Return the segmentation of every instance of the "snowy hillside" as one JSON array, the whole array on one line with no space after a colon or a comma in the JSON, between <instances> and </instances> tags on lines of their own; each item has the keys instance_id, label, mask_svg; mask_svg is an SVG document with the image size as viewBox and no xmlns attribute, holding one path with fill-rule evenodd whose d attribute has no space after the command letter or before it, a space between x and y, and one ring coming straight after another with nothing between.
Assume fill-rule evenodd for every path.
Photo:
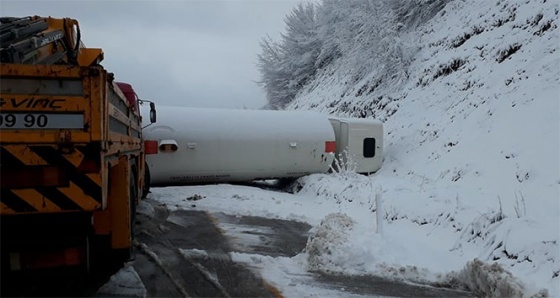
<instances>
[{"instance_id":1,"label":"snowy hillside","mask_svg":"<svg viewBox=\"0 0 560 298\"><path fill-rule=\"evenodd\" d=\"M352 70L356 57L363 57L366 62L368 53L354 51L355 56L342 56L325 68L319 70L286 108L320 111L338 115L376 118L385 122L385 158L382 170L371 177L372 182L383 189L383 214L387 224L385 232L406 230L391 228L410 224L410 234L401 237L414 237L421 249L426 244L444 248L448 255L466 262L475 258L487 264L497 263L525 283L526 295L547 287L551 296L560 295L560 172L560 67L558 17L558 1L534 0L487 1L457 0L450 2L432 18L412 29L394 36L411 51L405 79L399 81L391 80L381 70L390 66L380 65L355 82ZM339 187L329 189L329 178L312 176L304 179L303 191L321 193L327 199L350 205L368 201L368 184L361 178L348 183L348 187L361 183L366 192L339 193ZM346 272L352 265L346 264L337 269ZM363 263L354 269L368 271ZM421 255L430 255L430 251L416 251ZM421 264L432 269L434 264ZM487 277L478 283L490 282Z\"/></svg>"}]
</instances>

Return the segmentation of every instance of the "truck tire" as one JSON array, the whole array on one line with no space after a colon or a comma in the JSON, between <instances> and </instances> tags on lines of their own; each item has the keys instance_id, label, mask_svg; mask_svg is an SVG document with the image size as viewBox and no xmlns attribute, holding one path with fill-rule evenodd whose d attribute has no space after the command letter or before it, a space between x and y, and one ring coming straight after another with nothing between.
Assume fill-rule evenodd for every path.
<instances>
[{"instance_id":1,"label":"truck tire","mask_svg":"<svg viewBox=\"0 0 560 298\"><path fill-rule=\"evenodd\" d=\"M142 198L146 198L147 196L150 192L150 178L151 180L149 168L146 162L145 166L144 179L144 183L142 191Z\"/></svg>"},{"instance_id":2,"label":"truck tire","mask_svg":"<svg viewBox=\"0 0 560 298\"><path fill-rule=\"evenodd\" d=\"M135 220L136 206L138 202L137 199L137 192L136 175L135 170L131 171L130 180L130 225L131 237L134 238L134 230Z\"/></svg>"},{"instance_id":3,"label":"truck tire","mask_svg":"<svg viewBox=\"0 0 560 298\"><path fill-rule=\"evenodd\" d=\"M129 194L130 214L130 235L132 242L134 241L135 233L136 212L138 200L138 195L137 178L138 172L134 161L131 161L130 170L130 184L129 188L130 188ZM126 257L126 261L133 259L133 251L134 245L131 245L128 255Z\"/></svg>"}]
</instances>

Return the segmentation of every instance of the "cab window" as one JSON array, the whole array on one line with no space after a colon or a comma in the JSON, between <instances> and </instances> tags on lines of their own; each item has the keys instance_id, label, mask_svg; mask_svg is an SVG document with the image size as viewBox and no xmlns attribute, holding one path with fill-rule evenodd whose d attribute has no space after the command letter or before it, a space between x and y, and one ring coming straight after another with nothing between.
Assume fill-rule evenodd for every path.
<instances>
[{"instance_id":1,"label":"cab window","mask_svg":"<svg viewBox=\"0 0 560 298\"><path fill-rule=\"evenodd\" d=\"M375 138L365 138L363 142L363 154L364 158L371 158L375 156Z\"/></svg>"}]
</instances>

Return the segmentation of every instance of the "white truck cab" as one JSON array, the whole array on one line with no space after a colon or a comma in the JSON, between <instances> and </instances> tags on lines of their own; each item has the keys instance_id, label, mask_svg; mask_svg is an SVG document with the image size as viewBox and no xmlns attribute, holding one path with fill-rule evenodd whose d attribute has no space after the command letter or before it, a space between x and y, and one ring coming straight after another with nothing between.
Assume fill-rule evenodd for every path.
<instances>
[{"instance_id":1,"label":"white truck cab","mask_svg":"<svg viewBox=\"0 0 560 298\"><path fill-rule=\"evenodd\" d=\"M373 119L349 118L329 117L329 120L334 130L337 145L336 152L336 156L338 159L338 165L336 161L333 166L336 171L339 165L348 165L353 168L356 172L367 174L375 172L381 168L383 159L383 126L381 122Z\"/></svg>"}]
</instances>

